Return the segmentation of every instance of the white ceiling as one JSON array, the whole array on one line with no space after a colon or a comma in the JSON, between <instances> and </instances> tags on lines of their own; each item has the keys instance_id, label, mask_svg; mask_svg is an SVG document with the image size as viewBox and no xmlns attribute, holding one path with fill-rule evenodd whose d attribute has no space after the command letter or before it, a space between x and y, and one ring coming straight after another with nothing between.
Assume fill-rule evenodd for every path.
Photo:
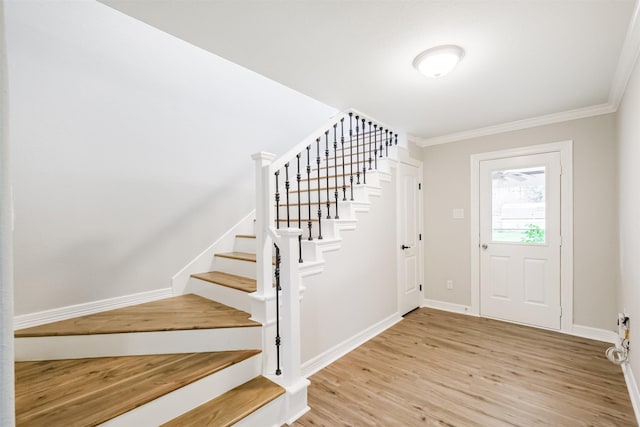
<instances>
[{"instance_id":1,"label":"white ceiling","mask_svg":"<svg viewBox=\"0 0 640 427\"><path fill-rule=\"evenodd\" d=\"M636 19L638 6L634 0L250 0L100 0L105 4L339 109L354 108L381 121L403 128L421 145L429 145L502 130L615 111L638 50L639 40ZM467 51L464 60L451 74L439 79L427 79L412 68L412 59L422 51L438 44L458 44Z\"/></svg>"}]
</instances>

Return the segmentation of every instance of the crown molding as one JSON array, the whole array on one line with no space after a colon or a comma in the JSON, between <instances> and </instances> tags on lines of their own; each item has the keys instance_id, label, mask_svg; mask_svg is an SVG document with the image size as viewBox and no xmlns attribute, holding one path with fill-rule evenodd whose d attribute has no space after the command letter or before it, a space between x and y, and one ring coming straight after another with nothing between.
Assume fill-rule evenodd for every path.
<instances>
[{"instance_id":1,"label":"crown molding","mask_svg":"<svg viewBox=\"0 0 640 427\"><path fill-rule=\"evenodd\" d=\"M621 102L629 80L640 54L640 0L636 0L633 13L631 17L614 76L611 85L607 103L531 118L460 132L429 138L424 138L408 135L408 140L420 147L424 147L460 141L483 136L487 136L505 132L525 129L545 125L616 112Z\"/></svg>"},{"instance_id":2,"label":"crown molding","mask_svg":"<svg viewBox=\"0 0 640 427\"><path fill-rule=\"evenodd\" d=\"M625 39L621 51L609 94L609 103L617 110L622 99L632 72L640 54L640 0L636 0L634 11L630 20Z\"/></svg>"},{"instance_id":3,"label":"crown molding","mask_svg":"<svg viewBox=\"0 0 640 427\"><path fill-rule=\"evenodd\" d=\"M472 130L454 133L431 138L421 138L413 136L408 137L409 141L414 143L420 147L424 147L454 142L465 140L478 137L525 129L550 124L601 115L615 112L616 108L611 103L605 103L592 106L526 119L514 121L497 125L480 128Z\"/></svg>"}]
</instances>

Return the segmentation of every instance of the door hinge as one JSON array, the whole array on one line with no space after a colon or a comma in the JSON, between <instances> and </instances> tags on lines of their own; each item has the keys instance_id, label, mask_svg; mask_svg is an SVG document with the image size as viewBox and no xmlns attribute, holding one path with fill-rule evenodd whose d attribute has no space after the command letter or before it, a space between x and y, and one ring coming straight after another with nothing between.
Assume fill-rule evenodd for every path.
<instances>
[{"instance_id":1,"label":"door hinge","mask_svg":"<svg viewBox=\"0 0 640 427\"><path fill-rule=\"evenodd\" d=\"M563 312L562 307L561 305L560 308L560 316L561 318L563 313L561 312Z\"/></svg>"},{"instance_id":2,"label":"door hinge","mask_svg":"<svg viewBox=\"0 0 640 427\"><path fill-rule=\"evenodd\" d=\"M422 284L419 285L419 290L422 291Z\"/></svg>"},{"instance_id":3,"label":"door hinge","mask_svg":"<svg viewBox=\"0 0 640 427\"><path fill-rule=\"evenodd\" d=\"M421 190L421 183L419 183L418 186L418 190Z\"/></svg>"},{"instance_id":4,"label":"door hinge","mask_svg":"<svg viewBox=\"0 0 640 427\"><path fill-rule=\"evenodd\" d=\"M419 237L420 242L422 239L422 235L420 232Z\"/></svg>"}]
</instances>

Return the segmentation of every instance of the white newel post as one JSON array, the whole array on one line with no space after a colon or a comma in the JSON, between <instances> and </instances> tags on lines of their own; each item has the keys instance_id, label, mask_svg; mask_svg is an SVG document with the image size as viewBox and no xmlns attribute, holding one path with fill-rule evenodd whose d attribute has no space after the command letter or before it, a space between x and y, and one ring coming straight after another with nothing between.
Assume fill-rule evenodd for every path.
<instances>
[{"instance_id":1,"label":"white newel post","mask_svg":"<svg viewBox=\"0 0 640 427\"><path fill-rule=\"evenodd\" d=\"M298 236L302 234L302 230L293 228L278 230L279 238L277 243L279 247L282 261L280 267L281 299L280 333L282 342L281 348L282 376L279 382L287 391L285 422L291 424L310 409L307 404L307 388L310 382L301 375L301 320L300 315L301 283L298 260Z\"/></svg>"},{"instance_id":2,"label":"white newel post","mask_svg":"<svg viewBox=\"0 0 640 427\"><path fill-rule=\"evenodd\" d=\"M262 345L263 364L262 371L264 375L274 375L276 368L275 331L275 295L272 262L273 242L268 232L269 225L273 223L274 212L273 207L275 202L271 200L271 195L274 194L270 168L275 155L267 152L260 152L252 155L255 165L256 195L256 220L255 224L256 244L257 290L250 295L252 302L251 314L253 319L263 324Z\"/></svg>"}]
</instances>

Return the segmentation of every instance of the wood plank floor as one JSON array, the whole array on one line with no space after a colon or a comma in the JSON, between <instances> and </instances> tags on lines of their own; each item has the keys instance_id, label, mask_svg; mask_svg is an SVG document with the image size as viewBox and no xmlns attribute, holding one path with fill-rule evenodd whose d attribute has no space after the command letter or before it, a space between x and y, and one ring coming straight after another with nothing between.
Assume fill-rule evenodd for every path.
<instances>
[{"instance_id":1,"label":"wood plank floor","mask_svg":"<svg viewBox=\"0 0 640 427\"><path fill-rule=\"evenodd\" d=\"M117 357L16 363L16 426L42 427L61 426L92 426L97 425L177 389L260 353L256 350L219 352Z\"/></svg>"},{"instance_id":2,"label":"wood plank floor","mask_svg":"<svg viewBox=\"0 0 640 427\"><path fill-rule=\"evenodd\" d=\"M163 331L262 326L257 322L249 319L250 314L202 297L191 294L179 296L79 317L61 321L19 330L15 332L15 337L28 337L98 334Z\"/></svg>"},{"instance_id":3,"label":"wood plank floor","mask_svg":"<svg viewBox=\"0 0 640 427\"><path fill-rule=\"evenodd\" d=\"M607 361L603 352L610 344L483 318L478 318L428 309L419 309L410 314L401 322L311 377L309 400L311 411L295 423L296 427L315 426L491 426L637 426L621 369Z\"/></svg>"}]
</instances>

